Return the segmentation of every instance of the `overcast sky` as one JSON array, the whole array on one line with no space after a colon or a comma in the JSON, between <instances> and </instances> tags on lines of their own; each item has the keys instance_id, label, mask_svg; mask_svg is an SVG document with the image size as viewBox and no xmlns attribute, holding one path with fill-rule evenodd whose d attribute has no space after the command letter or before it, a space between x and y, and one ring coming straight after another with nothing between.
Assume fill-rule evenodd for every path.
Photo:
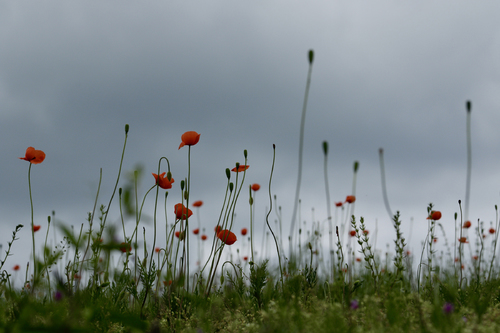
<instances>
[{"instance_id":1,"label":"overcast sky","mask_svg":"<svg viewBox=\"0 0 500 333\"><path fill-rule=\"evenodd\" d=\"M382 198L378 149L384 148L388 195L392 211L401 211L403 234L410 234L410 219L414 219L410 250L417 252L427 232L427 206L431 201L443 214L441 221L451 242L458 199L464 200L466 177L466 100L472 100L472 180L470 200L470 219L488 224L495 219L494 205L499 202L500 171L498 164L500 85L500 3L496 1L240 1L1 1L0 5L0 223L3 251L16 224L25 224L13 249L14 255L30 249L30 207L27 177L29 163L18 159L30 145L46 152L46 161L31 168L35 223L46 227L46 219L54 209L58 220L79 228L93 206L101 167L104 172L99 202L107 205L115 182L123 145L125 124L131 124L123 167L124 175L140 164L145 168L139 196L152 185L160 156L168 157L176 183L170 194L167 211L173 215L173 206L180 201L180 180L187 176L187 148L178 149L183 132L192 130L202 134L199 143L191 148L192 174L191 200L204 200L199 216L209 235L217 222L226 186L225 169L243 161L243 149L247 149L249 167L245 182L263 185L256 199L256 234L261 234L268 200L266 193L272 163L273 143L276 147L276 165L271 189L282 208L284 236L288 235L297 178L300 121L308 68L307 51L313 49L315 54L305 127L301 222L324 221L327 217L321 143L325 140L330 144L328 177L332 202L345 200L352 190L352 167L356 159L360 164L357 181L355 215L364 217L370 231L378 224L377 247L382 248L396 237ZM248 195L246 186L238 205L235 230L249 226ZM151 230L152 194L144 209L144 225ZM108 223L118 225L117 199ZM39 245L43 241L44 233L36 234ZM134 223L128 220L127 227L130 234ZM23 260L16 256L11 265ZM127 184L124 176L119 186Z\"/></svg>"}]
</instances>

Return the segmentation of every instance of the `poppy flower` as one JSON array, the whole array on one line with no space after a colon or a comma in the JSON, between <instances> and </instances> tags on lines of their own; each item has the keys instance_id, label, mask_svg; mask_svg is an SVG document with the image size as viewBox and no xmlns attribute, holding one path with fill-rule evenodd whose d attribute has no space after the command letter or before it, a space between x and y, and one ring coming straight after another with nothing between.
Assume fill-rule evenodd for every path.
<instances>
[{"instance_id":1,"label":"poppy flower","mask_svg":"<svg viewBox=\"0 0 500 333\"><path fill-rule=\"evenodd\" d=\"M196 201L191 205L194 207L201 207L203 205L203 201L199 200L197 201Z\"/></svg>"},{"instance_id":2,"label":"poppy flower","mask_svg":"<svg viewBox=\"0 0 500 333\"><path fill-rule=\"evenodd\" d=\"M367 230L363 230L363 234L366 235L370 234L369 233L369 231Z\"/></svg>"},{"instance_id":3,"label":"poppy flower","mask_svg":"<svg viewBox=\"0 0 500 333\"><path fill-rule=\"evenodd\" d=\"M426 218L429 219L436 221L440 219L442 215L440 211L431 211L429 216Z\"/></svg>"},{"instance_id":4,"label":"poppy flower","mask_svg":"<svg viewBox=\"0 0 500 333\"><path fill-rule=\"evenodd\" d=\"M218 233L222 230L222 227L219 225L215 227L215 232Z\"/></svg>"},{"instance_id":5,"label":"poppy flower","mask_svg":"<svg viewBox=\"0 0 500 333\"><path fill-rule=\"evenodd\" d=\"M181 241L185 239L185 231L181 232L180 231L176 231L175 234L175 236L181 240Z\"/></svg>"},{"instance_id":6,"label":"poppy flower","mask_svg":"<svg viewBox=\"0 0 500 333\"><path fill-rule=\"evenodd\" d=\"M43 162L45 158L45 153L41 150L36 150L32 147L28 147L25 154L25 157L21 157L19 158L28 161L33 164L38 164Z\"/></svg>"},{"instance_id":7,"label":"poppy flower","mask_svg":"<svg viewBox=\"0 0 500 333\"><path fill-rule=\"evenodd\" d=\"M354 195L349 195L345 198L347 199L344 201L351 204L355 202L356 198Z\"/></svg>"},{"instance_id":8,"label":"poppy flower","mask_svg":"<svg viewBox=\"0 0 500 333\"><path fill-rule=\"evenodd\" d=\"M168 286L172 284L172 280L168 280L170 281L163 281L163 284L166 286Z\"/></svg>"},{"instance_id":9,"label":"poppy flower","mask_svg":"<svg viewBox=\"0 0 500 333\"><path fill-rule=\"evenodd\" d=\"M457 240L461 243L468 243L467 238L466 237L462 237Z\"/></svg>"},{"instance_id":10,"label":"poppy flower","mask_svg":"<svg viewBox=\"0 0 500 333\"><path fill-rule=\"evenodd\" d=\"M478 260L478 256L476 255L474 256L473 257L474 260Z\"/></svg>"},{"instance_id":11,"label":"poppy flower","mask_svg":"<svg viewBox=\"0 0 500 333\"><path fill-rule=\"evenodd\" d=\"M462 228L466 228L466 229L470 228L472 224L471 223L470 221L466 221L466 223L465 221Z\"/></svg>"},{"instance_id":12,"label":"poppy flower","mask_svg":"<svg viewBox=\"0 0 500 333\"><path fill-rule=\"evenodd\" d=\"M361 258L357 257L356 260L357 262L361 262L363 260Z\"/></svg>"},{"instance_id":13,"label":"poppy flower","mask_svg":"<svg viewBox=\"0 0 500 333\"><path fill-rule=\"evenodd\" d=\"M242 228L241 233L244 237L246 235L248 231L247 228Z\"/></svg>"},{"instance_id":14,"label":"poppy flower","mask_svg":"<svg viewBox=\"0 0 500 333\"><path fill-rule=\"evenodd\" d=\"M351 230L349 234L350 234L351 238L352 237L356 236L356 231L355 230Z\"/></svg>"},{"instance_id":15,"label":"poppy flower","mask_svg":"<svg viewBox=\"0 0 500 333\"><path fill-rule=\"evenodd\" d=\"M129 252L131 252L132 248L131 245L124 242L122 242L120 247L120 251L124 253ZM127 246L128 244L128 248L127 250Z\"/></svg>"},{"instance_id":16,"label":"poppy flower","mask_svg":"<svg viewBox=\"0 0 500 333\"><path fill-rule=\"evenodd\" d=\"M249 260L248 259L248 256L244 256L243 259L245 261Z\"/></svg>"},{"instance_id":17,"label":"poppy flower","mask_svg":"<svg viewBox=\"0 0 500 333\"><path fill-rule=\"evenodd\" d=\"M235 243L237 239L236 235L229 230L225 229L227 230L222 230L218 232L217 237L227 245L231 245Z\"/></svg>"},{"instance_id":18,"label":"poppy flower","mask_svg":"<svg viewBox=\"0 0 500 333\"><path fill-rule=\"evenodd\" d=\"M205 241L206 239L207 241L207 236L206 235L202 235L201 238L201 240Z\"/></svg>"},{"instance_id":19,"label":"poppy flower","mask_svg":"<svg viewBox=\"0 0 500 333\"><path fill-rule=\"evenodd\" d=\"M255 183L256 184L252 184L251 189L254 191L258 191L260 189L260 185Z\"/></svg>"},{"instance_id":20,"label":"poppy flower","mask_svg":"<svg viewBox=\"0 0 500 333\"><path fill-rule=\"evenodd\" d=\"M239 165L237 170L236 167L231 170L231 171L235 172L239 172L247 170L249 167L249 165Z\"/></svg>"},{"instance_id":21,"label":"poppy flower","mask_svg":"<svg viewBox=\"0 0 500 333\"><path fill-rule=\"evenodd\" d=\"M160 186L160 187L164 189L168 189L172 188L172 183L174 183L174 179L172 178L169 180L167 176L165 171L158 176L157 174L153 173L152 174L154 177L156 181L156 184Z\"/></svg>"},{"instance_id":22,"label":"poppy flower","mask_svg":"<svg viewBox=\"0 0 500 333\"><path fill-rule=\"evenodd\" d=\"M39 225L34 225L33 227L33 231L36 232L40 230L41 226Z\"/></svg>"},{"instance_id":23,"label":"poppy flower","mask_svg":"<svg viewBox=\"0 0 500 333\"><path fill-rule=\"evenodd\" d=\"M195 145L199 142L200 134L194 131L187 131L189 132L185 132L181 137L182 142L181 143L178 149L179 149L186 145L190 146Z\"/></svg>"},{"instance_id":24,"label":"poppy flower","mask_svg":"<svg viewBox=\"0 0 500 333\"><path fill-rule=\"evenodd\" d=\"M174 206L174 210L177 219L181 219L184 220L189 217L192 216L193 212L189 209L186 208L183 204L179 203Z\"/></svg>"},{"instance_id":25,"label":"poppy flower","mask_svg":"<svg viewBox=\"0 0 500 333\"><path fill-rule=\"evenodd\" d=\"M489 231L490 234L494 234L495 233L495 229L494 228L490 228Z\"/></svg>"},{"instance_id":26,"label":"poppy flower","mask_svg":"<svg viewBox=\"0 0 500 333\"><path fill-rule=\"evenodd\" d=\"M155 250L156 253L159 253L161 249L158 247L156 247Z\"/></svg>"},{"instance_id":27,"label":"poppy flower","mask_svg":"<svg viewBox=\"0 0 500 333\"><path fill-rule=\"evenodd\" d=\"M434 237L433 240L434 243L437 243L438 238L436 237Z\"/></svg>"},{"instance_id":28,"label":"poppy flower","mask_svg":"<svg viewBox=\"0 0 500 333\"><path fill-rule=\"evenodd\" d=\"M340 207L344 204L341 202L336 202L335 205L336 207Z\"/></svg>"},{"instance_id":29,"label":"poppy flower","mask_svg":"<svg viewBox=\"0 0 500 333\"><path fill-rule=\"evenodd\" d=\"M198 233L199 235L199 230L200 232L199 228L197 228L193 230L193 234L197 235Z\"/></svg>"},{"instance_id":30,"label":"poppy flower","mask_svg":"<svg viewBox=\"0 0 500 333\"><path fill-rule=\"evenodd\" d=\"M20 268L20 266L19 265L15 265L13 268L14 271L18 271Z\"/></svg>"}]
</instances>

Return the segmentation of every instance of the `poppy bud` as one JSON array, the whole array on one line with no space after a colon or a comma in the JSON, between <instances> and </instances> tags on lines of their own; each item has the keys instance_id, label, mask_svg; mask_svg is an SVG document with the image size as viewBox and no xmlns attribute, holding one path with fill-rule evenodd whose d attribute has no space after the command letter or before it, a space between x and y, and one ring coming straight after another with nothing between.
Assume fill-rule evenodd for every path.
<instances>
[{"instance_id":1,"label":"poppy bud","mask_svg":"<svg viewBox=\"0 0 500 333\"><path fill-rule=\"evenodd\" d=\"M327 155L328 153L328 143L327 141L323 141L322 145L324 154Z\"/></svg>"},{"instance_id":2,"label":"poppy bud","mask_svg":"<svg viewBox=\"0 0 500 333\"><path fill-rule=\"evenodd\" d=\"M181 182L181 190L184 190L185 182L183 179Z\"/></svg>"},{"instance_id":3,"label":"poppy bud","mask_svg":"<svg viewBox=\"0 0 500 333\"><path fill-rule=\"evenodd\" d=\"M247 151L245 148L244 153L244 157L247 158Z\"/></svg>"},{"instance_id":4,"label":"poppy bud","mask_svg":"<svg viewBox=\"0 0 500 333\"><path fill-rule=\"evenodd\" d=\"M230 169L228 168L226 168L226 175L229 180L230 178Z\"/></svg>"},{"instance_id":5,"label":"poppy bud","mask_svg":"<svg viewBox=\"0 0 500 333\"><path fill-rule=\"evenodd\" d=\"M233 191L234 185L232 182L229 184L230 192L232 192Z\"/></svg>"},{"instance_id":6,"label":"poppy bud","mask_svg":"<svg viewBox=\"0 0 500 333\"><path fill-rule=\"evenodd\" d=\"M312 65L314 58L314 52L311 48L311 50L309 50L308 55L308 59L310 64Z\"/></svg>"},{"instance_id":7,"label":"poppy bud","mask_svg":"<svg viewBox=\"0 0 500 333\"><path fill-rule=\"evenodd\" d=\"M129 130L129 124L126 124L125 127L125 133L128 134Z\"/></svg>"},{"instance_id":8,"label":"poppy bud","mask_svg":"<svg viewBox=\"0 0 500 333\"><path fill-rule=\"evenodd\" d=\"M359 167L359 163L360 162L356 161L354 163L354 172L356 173L358 171Z\"/></svg>"},{"instance_id":9,"label":"poppy bud","mask_svg":"<svg viewBox=\"0 0 500 333\"><path fill-rule=\"evenodd\" d=\"M467 112L470 112L471 110L471 101L466 101L466 106Z\"/></svg>"}]
</instances>

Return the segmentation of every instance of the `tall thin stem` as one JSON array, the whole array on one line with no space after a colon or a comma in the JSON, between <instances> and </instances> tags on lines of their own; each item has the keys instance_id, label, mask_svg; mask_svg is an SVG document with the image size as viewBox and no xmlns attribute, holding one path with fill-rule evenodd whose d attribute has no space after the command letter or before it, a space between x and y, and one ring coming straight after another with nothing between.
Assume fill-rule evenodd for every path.
<instances>
[{"instance_id":1,"label":"tall thin stem","mask_svg":"<svg viewBox=\"0 0 500 333\"><path fill-rule=\"evenodd\" d=\"M471 171L471 165L472 161L471 152L471 102L467 100L466 105L467 114L466 121L466 127L467 149L467 165L466 186L465 205L464 209L464 213L465 221L468 221L469 217L469 209L470 193Z\"/></svg>"},{"instance_id":2,"label":"tall thin stem","mask_svg":"<svg viewBox=\"0 0 500 333\"><path fill-rule=\"evenodd\" d=\"M289 252L290 258L292 258L293 240L294 231L296 222L296 218L297 212L300 193L300 189L302 173L302 158L303 150L304 132L306 111L312 71L312 66L313 62L314 54L313 50L309 50L308 56L309 62L309 67L304 100L301 121L300 131L299 146L298 169L298 177L297 182L296 193L294 203L294 207L291 224L290 230L289 245Z\"/></svg>"}]
</instances>

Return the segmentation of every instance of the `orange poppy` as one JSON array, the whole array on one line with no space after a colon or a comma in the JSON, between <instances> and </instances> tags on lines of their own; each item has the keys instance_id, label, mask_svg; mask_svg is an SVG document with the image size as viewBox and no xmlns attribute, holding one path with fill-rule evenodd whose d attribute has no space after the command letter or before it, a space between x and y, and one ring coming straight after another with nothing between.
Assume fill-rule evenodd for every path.
<instances>
[{"instance_id":1,"label":"orange poppy","mask_svg":"<svg viewBox=\"0 0 500 333\"><path fill-rule=\"evenodd\" d=\"M340 207L344 204L341 202L336 202L335 205L336 207Z\"/></svg>"},{"instance_id":2,"label":"orange poppy","mask_svg":"<svg viewBox=\"0 0 500 333\"><path fill-rule=\"evenodd\" d=\"M33 231L36 232L40 230L41 226L39 225L34 225L33 227Z\"/></svg>"},{"instance_id":3,"label":"orange poppy","mask_svg":"<svg viewBox=\"0 0 500 333\"><path fill-rule=\"evenodd\" d=\"M468 243L467 238L466 237L462 237L457 240L461 243Z\"/></svg>"},{"instance_id":4,"label":"orange poppy","mask_svg":"<svg viewBox=\"0 0 500 333\"><path fill-rule=\"evenodd\" d=\"M18 271L20 268L20 266L19 265L15 265L13 268L14 271Z\"/></svg>"},{"instance_id":5,"label":"orange poppy","mask_svg":"<svg viewBox=\"0 0 500 333\"><path fill-rule=\"evenodd\" d=\"M203 205L203 201L199 200L197 201L196 201L191 205L194 207L201 207Z\"/></svg>"},{"instance_id":6,"label":"orange poppy","mask_svg":"<svg viewBox=\"0 0 500 333\"><path fill-rule=\"evenodd\" d=\"M495 229L494 228L490 228L489 231L490 234L494 234L495 233Z\"/></svg>"},{"instance_id":7,"label":"orange poppy","mask_svg":"<svg viewBox=\"0 0 500 333\"><path fill-rule=\"evenodd\" d=\"M466 223L465 221L462 228L466 228L466 229L470 228L472 224L471 223L470 221L466 221Z\"/></svg>"},{"instance_id":8,"label":"orange poppy","mask_svg":"<svg viewBox=\"0 0 500 333\"><path fill-rule=\"evenodd\" d=\"M198 233L199 235L199 230L200 232L199 228L197 228L193 230L193 234L197 235Z\"/></svg>"},{"instance_id":9,"label":"orange poppy","mask_svg":"<svg viewBox=\"0 0 500 333\"><path fill-rule=\"evenodd\" d=\"M174 206L174 210L177 219L180 219L184 220L189 217L192 216L193 212L189 209L186 208L183 204L179 203Z\"/></svg>"},{"instance_id":10,"label":"orange poppy","mask_svg":"<svg viewBox=\"0 0 500 333\"><path fill-rule=\"evenodd\" d=\"M352 237L356 236L356 231L355 230L351 230L349 234L350 234L351 238Z\"/></svg>"},{"instance_id":11,"label":"orange poppy","mask_svg":"<svg viewBox=\"0 0 500 333\"><path fill-rule=\"evenodd\" d=\"M172 178L169 180L167 176L165 171L158 176L157 174L153 173L152 174L154 177L156 181L156 184L160 186L160 187L164 189L168 189L172 188L172 183L174 183L174 179Z\"/></svg>"},{"instance_id":12,"label":"orange poppy","mask_svg":"<svg viewBox=\"0 0 500 333\"><path fill-rule=\"evenodd\" d=\"M256 184L252 184L251 189L254 191L258 191L260 189L260 185L255 183Z\"/></svg>"},{"instance_id":13,"label":"orange poppy","mask_svg":"<svg viewBox=\"0 0 500 333\"><path fill-rule=\"evenodd\" d=\"M185 132L181 137L182 142L181 143L178 149L179 149L186 145L190 146L195 145L199 142L200 134L194 131L187 131L189 132Z\"/></svg>"},{"instance_id":14,"label":"orange poppy","mask_svg":"<svg viewBox=\"0 0 500 333\"><path fill-rule=\"evenodd\" d=\"M225 229L227 230L222 230L218 232L217 237L227 245L231 245L235 243L237 239L236 235L229 230Z\"/></svg>"},{"instance_id":15,"label":"orange poppy","mask_svg":"<svg viewBox=\"0 0 500 333\"><path fill-rule=\"evenodd\" d=\"M247 228L242 228L241 233L244 237L246 235L248 231Z\"/></svg>"},{"instance_id":16,"label":"orange poppy","mask_svg":"<svg viewBox=\"0 0 500 333\"><path fill-rule=\"evenodd\" d=\"M426 218L429 219L436 221L440 219L442 215L440 211L431 211L430 215Z\"/></svg>"},{"instance_id":17,"label":"orange poppy","mask_svg":"<svg viewBox=\"0 0 500 333\"><path fill-rule=\"evenodd\" d=\"M207 236L206 235L202 235L201 238L201 240L205 241L206 239L207 241Z\"/></svg>"},{"instance_id":18,"label":"orange poppy","mask_svg":"<svg viewBox=\"0 0 500 333\"><path fill-rule=\"evenodd\" d=\"M239 165L238 169L236 169L236 167L231 170L231 171L235 172L239 172L247 170L249 167L249 165Z\"/></svg>"},{"instance_id":19,"label":"orange poppy","mask_svg":"<svg viewBox=\"0 0 500 333\"><path fill-rule=\"evenodd\" d=\"M355 202L356 198L354 195L348 195L346 198L345 202L350 203L350 204Z\"/></svg>"},{"instance_id":20,"label":"orange poppy","mask_svg":"<svg viewBox=\"0 0 500 333\"><path fill-rule=\"evenodd\" d=\"M120 251L124 253L129 252L131 252L132 248L131 245L124 242L122 242L120 247ZM128 248L127 250L127 245L129 245Z\"/></svg>"},{"instance_id":21,"label":"orange poppy","mask_svg":"<svg viewBox=\"0 0 500 333\"><path fill-rule=\"evenodd\" d=\"M28 161L33 164L38 164L43 162L46 156L45 153L41 150L36 150L32 147L28 147L25 154L25 157L21 157L19 158Z\"/></svg>"}]
</instances>

